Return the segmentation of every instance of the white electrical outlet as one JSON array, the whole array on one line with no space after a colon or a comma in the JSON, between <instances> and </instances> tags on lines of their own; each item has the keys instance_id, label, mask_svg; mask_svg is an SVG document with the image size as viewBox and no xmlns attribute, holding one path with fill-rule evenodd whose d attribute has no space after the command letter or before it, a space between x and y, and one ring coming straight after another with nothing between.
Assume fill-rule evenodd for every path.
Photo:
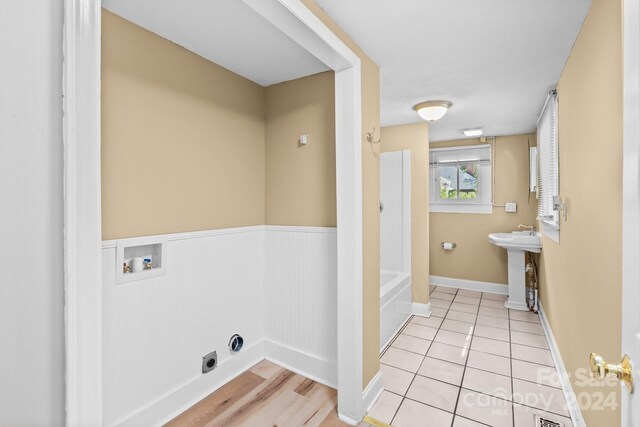
<instances>
[{"instance_id":1,"label":"white electrical outlet","mask_svg":"<svg viewBox=\"0 0 640 427\"><path fill-rule=\"evenodd\" d=\"M505 212L510 213L515 213L517 210L517 203L513 202L507 202L509 203L505 203Z\"/></svg>"}]
</instances>

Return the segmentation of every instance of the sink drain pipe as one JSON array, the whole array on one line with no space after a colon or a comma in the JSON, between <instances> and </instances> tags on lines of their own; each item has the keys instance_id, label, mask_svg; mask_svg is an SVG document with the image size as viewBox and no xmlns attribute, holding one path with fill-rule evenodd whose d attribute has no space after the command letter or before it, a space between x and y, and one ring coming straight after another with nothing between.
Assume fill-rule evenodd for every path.
<instances>
[{"instance_id":1,"label":"sink drain pipe","mask_svg":"<svg viewBox=\"0 0 640 427\"><path fill-rule=\"evenodd\" d=\"M526 263L525 271L527 276L527 305L531 312L538 313L538 300L539 296L538 293L539 289L538 280L538 272L537 265L534 254L530 252L525 252L527 256L528 260Z\"/></svg>"}]
</instances>

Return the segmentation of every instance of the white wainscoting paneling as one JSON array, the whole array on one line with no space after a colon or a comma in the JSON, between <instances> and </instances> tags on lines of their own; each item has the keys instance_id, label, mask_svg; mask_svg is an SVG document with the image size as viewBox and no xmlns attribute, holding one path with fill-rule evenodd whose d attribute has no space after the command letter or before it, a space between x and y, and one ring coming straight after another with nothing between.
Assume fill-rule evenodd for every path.
<instances>
[{"instance_id":1,"label":"white wainscoting paneling","mask_svg":"<svg viewBox=\"0 0 640 427\"><path fill-rule=\"evenodd\" d=\"M293 227L267 226L265 239L266 255L266 269L264 299L266 317L265 322L266 357L277 363L279 362L297 372L306 373L315 380L333 387L337 387L337 262L336 229L325 227Z\"/></svg>"},{"instance_id":2,"label":"white wainscoting paneling","mask_svg":"<svg viewBox=\"0 0 640 427\"><path fill-rule=\"evenodd\" d=\"M264 287L264 230L256 227L231 233L210 233L189 238L169 240L167 275L123 284L115 284L115 249L108 246L103 250L104 324L104 425L128 424L134 420L143 420L156 424L166 420L166 416L177 415L178 408L167 406L163 411L154 410L154 404L161 402L173 402L177 405L193 404L232 377L262 358L262 348L264 333L263 293ZM228 369L233 357L228 349L228 342L233 333L240 333L245 339L245 352L249 353L252 346L259 345L258 355L247 360L245 365ZM201 375L201 362L204 355L216 349L218 356L218 366L214 374ZM171 397L185 388L195 390L199 393L176 400Z\"/></svg>"},{"instance_id":3,"label":"white wainscoting paneling","mask_svg":"<svg viewBox=\"0 0 640 427\"><path fill-rule=\"evenodd\" d=\"M337 253L335 228L259 226L159 236L168 242L166 275L116 285L116 241L104 241L102 250L104 299L103 364L104 376L104 425L130 426L163 424L262 359L267 358L305 376L333 387L337 386ZM218 353L218 367L206 376L201 373L201 357L214 350ZM245 348L233 356L227 347L229 339L236 332L245 338Z\"/></svg>"}]
</instances>

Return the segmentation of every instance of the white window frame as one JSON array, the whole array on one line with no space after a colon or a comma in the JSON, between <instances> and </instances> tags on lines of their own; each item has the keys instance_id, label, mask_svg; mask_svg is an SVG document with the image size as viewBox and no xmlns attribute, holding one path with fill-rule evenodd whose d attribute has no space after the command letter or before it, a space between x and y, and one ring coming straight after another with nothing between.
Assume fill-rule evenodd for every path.
<instances>
[{"instance_id":1,"label":"white window frame","mask_svg":"<svg viewBox=\"0 0 640 427\"><path fill-rule=\"evenodd\" d=\"M429 211L435 213L456 213L479 214L493 214L492 193L492 170L491 147L488 143L481 145L473 145L430 149L430 180ZM453 161L449 164L453 166L458 166L466 164L479 164L478 175L478 197L474 199L450 199L444 200L439 197L440 189L437 173L438 166L444 166L448 163L437 163L433 161L433 154L443 153L448 151L453 157L457 157L459 161ZM477 151L480 149L488 151L487 158L478 161L466 160L473 156L468 155L471 150Z\"/></svg>"},{"instance_id":2,"label":"white window frame","mask_svg":"<svg viewBox=\"0 0 640 427\"><path fill-rule=\"evenodd\" d=\"M560 218L558 210L554 208L554 197L559 196L559 161L558 138L558 104L557 91L553 90L549 93L537 124L538 166L539 181L538 190L538 211L537 218L540 223L542 233L559 244Z\"/></svg>"}]
</instances>

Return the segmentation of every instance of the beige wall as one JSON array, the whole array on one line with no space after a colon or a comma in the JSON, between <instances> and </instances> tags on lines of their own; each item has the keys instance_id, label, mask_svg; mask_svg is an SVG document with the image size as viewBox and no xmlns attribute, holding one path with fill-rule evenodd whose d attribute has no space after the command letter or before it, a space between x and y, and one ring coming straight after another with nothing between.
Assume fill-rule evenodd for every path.
<instances>
[{"instance_id":1,"label":"beige wall","mask_svg":"<svg viewBox=\"0 0 640 427\"><path fill-rule=\"evenodd\" d=\"M429 174L429 129L426 123L383 127L381 133L382 138L381 149L384 152L411 150L411 265L413 302L427 303L429 294L429 215L428 196Z\"/></svg>"},{"instance_id":2,"label":"beige wall","mask_svg":"<svg viewBox=\"0 0 640 427\"><path fill-rule=\"evenodd\" d=\"M609 361L620 361L621 337L622 136L622 6L620 0L594 0L558 84L559 106L559 123L560 195L566 200L568 207L568 220L561 223L560 245L544 237L543 244L541 274L541 295L544 308L568 371L572 376L575 393L618 392L619 384L612 388L600 387L579 388L575 384L576 370L587 368L588 354L593 351L599 352ZM620 426L620 408L612 410L582 410L588 426ZM620 403L619 394L615 402Z\"/></svg>"},{"instance_id":3,"label":"beige wall","mask_svg":"<svg viewBox=\"0 0 640 427\"><path fill-rule=\"evenodd\" d=\"M380 280L379 239L379 160L364 139L364 135L373 128L379 129L380 107L380 95L379 72L378 66L333 21L313 0L301 0L305 5L326 25L361 59L362 91L363 169L362 173L363 187L363 343L363 388L367 385L379 370L379 307ZM380 150L376 147L374 151Z\"/></svg>"},{"instance_id":4,"label":"beige wall","mask_svg":"<svg viewBox=\"0 0 640 427\"><path fill-rule=\"evenodd\" d=\"M266 91L266 224L275 225L336 226L335 112L334 71L269 86ZM297 138L306 132L309 136L307 145L300 145Z\"/></svg>"},{"instance_id":5,"label":"beige wall","mask_svg":"<svg viewBox=\"0 0 640 427\"><path fill-rule=\"evenodd\" d=\"M535 134L524 135L502 136L496 138L492 167L495 175L495 204L502 205L506 202L517 202L517 213L506 213L504 207L494 207L491 214L431 213L429 230L430 242L430 275L494 283L507 284L507 254L505 250L490 243L487 235L494 232L509 232L517 229L518 224L535 224L537 201L534 194L529 195L529 158L528 141L533 145L537 144ZM481 144L478 138L432 143L430 148L437 148ZM445 251L440 247L441 242L457 242L457 248L452 251Z\"/></svg>"},{"instance_id":6,"label":"beige wall","mask_svg":"<svg viewBox=\"0 0 640 427\"><path fill-rule=\"evenodd\" d=\"M265 89L103 9L102 29L102 191L103 239L108 239L261 224L265 224L265 148Z\"/></svg>"}]
</instances>

